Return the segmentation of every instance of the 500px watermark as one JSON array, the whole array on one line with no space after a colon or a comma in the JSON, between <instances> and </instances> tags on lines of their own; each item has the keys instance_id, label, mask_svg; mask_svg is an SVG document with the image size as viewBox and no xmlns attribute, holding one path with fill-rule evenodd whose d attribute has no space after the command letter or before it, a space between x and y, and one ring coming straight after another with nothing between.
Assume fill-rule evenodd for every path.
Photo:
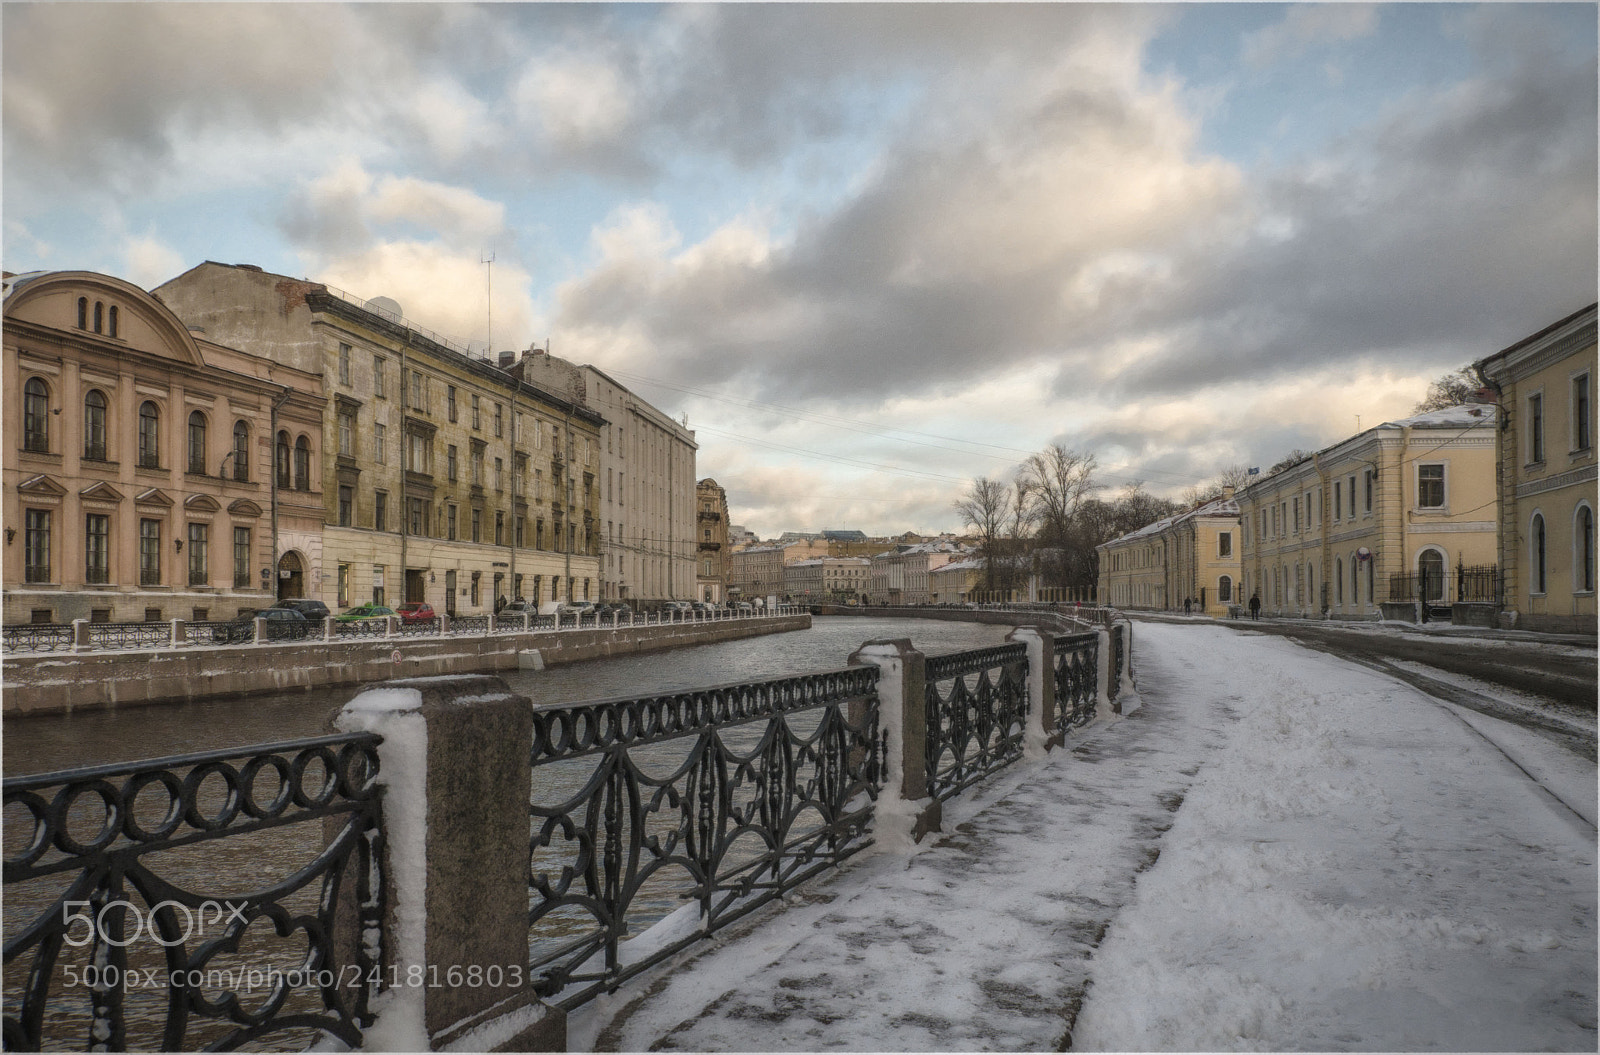
<instances>
[{"instance_id":1,"label":"500px watermark","mask_svg":"<svg viewBox=\"0 0 1600 1055\"><path fill-rule=\"evenodd\" d=\"M82 947L98 940L103 944L121 947L131 945L147 932L149 940L166 947L181 945L197 934L203 936L208 925L216 929L223 929L235 922L246 925L246 903L208 900L193 909L179 902L168 900L151 905L148 914L130 901L119 899L106 903L94 914L80 910L94 908L91 901L67 901L63 903L64 943L70 946ZM157 923L158 914L167 907L182 915L184 922L182 933L170 938L162 936ZM108 914L118 909L125 910L132 923L130 927L124 924L122 938L114 937L106 924ZM75 925L82 923L85 931L75 932Z\"/></svg>"}]
</instances>

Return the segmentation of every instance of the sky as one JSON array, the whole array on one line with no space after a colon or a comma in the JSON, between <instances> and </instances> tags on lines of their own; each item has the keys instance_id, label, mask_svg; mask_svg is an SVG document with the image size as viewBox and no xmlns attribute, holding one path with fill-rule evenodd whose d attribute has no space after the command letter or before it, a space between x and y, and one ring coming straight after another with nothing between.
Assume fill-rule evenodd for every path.
<instances>
[{"instance_id":1,"label":"sky","mask_svg":"<svg viewBox=\"0 0 1600 1055\"><path fill-rule=\"evenodd\" d=\"M1234 465L1267 467L1295 448L1316 449L1409 412L1435 377L1506 346L1597 299L1597 8L1591 4L1088 5L44 4L0 7L4 269L90 268L151 288L205 260L247 264L399 303L412 324L500 350L550 345L553 355L595 365L697 431L697 473L727 488L731 520L760 534L854 528L874 534L961 529L953 502L976 476L1007 478L1027 455L1055 442L1094 456L1107 498L1134 482L1170 498Z\"/></svg>"}]
</instances>

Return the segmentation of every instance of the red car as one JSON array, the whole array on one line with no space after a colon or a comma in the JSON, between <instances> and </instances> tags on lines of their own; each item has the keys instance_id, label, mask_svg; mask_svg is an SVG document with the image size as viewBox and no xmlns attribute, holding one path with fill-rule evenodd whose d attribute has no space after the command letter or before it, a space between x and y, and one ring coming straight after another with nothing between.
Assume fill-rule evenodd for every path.
<instances>
[{"instance_id":1,"label":"red car","mask_svg":"<svg viewBox=\"0 0 1600 1055\"><path fill-rule=\"evenodd\" d=\"M403 624L428 622L437 618L430 604L417 602L400 604L396 610Z\"/></svg>"}]
</instances>

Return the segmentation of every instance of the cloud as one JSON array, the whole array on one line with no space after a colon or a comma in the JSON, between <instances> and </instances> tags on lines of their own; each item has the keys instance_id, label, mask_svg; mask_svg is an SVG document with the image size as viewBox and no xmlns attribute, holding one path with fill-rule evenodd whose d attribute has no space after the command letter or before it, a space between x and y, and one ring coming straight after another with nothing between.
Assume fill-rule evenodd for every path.
<instances>
[{"instance_id":1,"label":"cloud","mask_svg":"<svg viewBox=\"0 0 1600 1055\"><path fill-rule=\"evenodd\" d=\"M181 253L152 236L125 237L122 248L122 276L134 284L146 289L153 288L183 271L185 267L185 259Z\"/></svg>"},{"instance_id":2,"label":"cloud","mask_svg":"<svg viewBox=\"0 0 1600 1055\"><path fill-rule=\"evenodd\" d=\"M633 107L632 90L615 67L599 58L572 57L542 58L530 64L512 90L512 97L520 119L535 126L558 148L582 148L614 138L631 120Z\"/></svg>"},{"instance_id":3,"label":"cloud","mask_svg":"<svg viewBox=\"0 0 1600 1055\"><path fill-rule=\"evenodd\" d=\"M375 178L355 157L344 157L325 173L308 181L287 204L279 225L286 236L304 251L335 253L362 250L375 236L373 231L386 228L426 233L455 248L474 252L506 234L504 203L487 200L469 189L416 178L387 175Z\"/></svg>"},{"instance_id":4,"label":"cloud","mask_svg":"<svg viewBox=\"0 0 1600 1055\"><path fill-rule=\"evenodd\" d=\"M1243 58L1248 65L1260 69L1297 57L1310 47L1322 44L1343 42L1371 35L1377 27L1379 9L1370 3L1291 4L1283 21L1246 35L1242 48Z\"/></svg>"}]
</instances>

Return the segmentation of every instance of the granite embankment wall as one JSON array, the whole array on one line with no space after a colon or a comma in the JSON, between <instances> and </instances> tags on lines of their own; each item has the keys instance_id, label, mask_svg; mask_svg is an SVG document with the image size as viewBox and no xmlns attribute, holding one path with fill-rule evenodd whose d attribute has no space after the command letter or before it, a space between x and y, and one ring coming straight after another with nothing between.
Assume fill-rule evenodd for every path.
<instances>
[{"instance_id":1,"label":"granite embankment wall","mask_svg":"<svg viewBox=\"0 0 1600 1055\"><path fill-rule=\"evenodd\" d=\"M803 614L705 623L673 623L651 626L436 637L399 637L57 654L6 657L3 673L3 714L53 713L359 684L398 678L517 669L520 657L536 652L542 665L555 665L739 639L808 628L812 617Z\"/></svg>"}]
</instances>

